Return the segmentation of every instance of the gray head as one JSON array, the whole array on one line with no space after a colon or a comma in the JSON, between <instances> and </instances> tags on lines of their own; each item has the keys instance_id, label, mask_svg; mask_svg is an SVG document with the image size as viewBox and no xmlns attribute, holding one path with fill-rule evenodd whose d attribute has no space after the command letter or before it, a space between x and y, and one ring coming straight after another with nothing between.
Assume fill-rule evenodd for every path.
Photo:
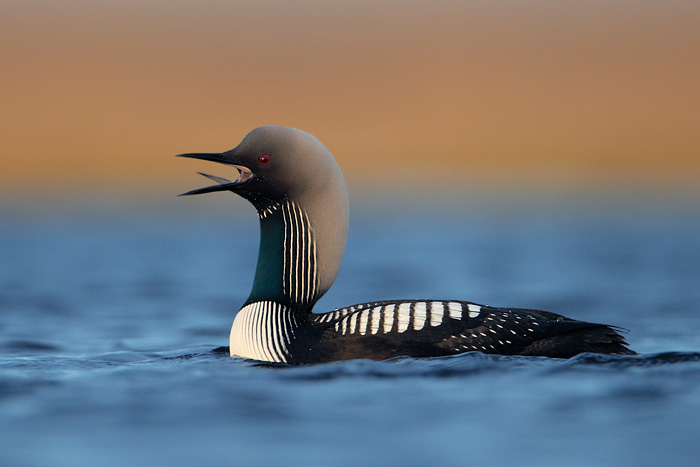
<instances>
[{"instance_id":1,"label":"gray head","mask_svg":"<svg viewBox=\"0 0 700 467\"><path fill-rule=\"evenodd\" d=\"M222 191L231 191L250 201L260 214L263 235L256 279L257 284L261 271L261 260L271 249L271 245L265 245L266 222L274 222L276 210L287 201L293 202L305 215L314 234L314 245L317 257L317 290L312 300L313 303L330 288L337 274L345 248L349 218L348 195L342 172L331 154L317 138L301 130L278 126L264 126L251 131L235 149L221 153L192 153L179 156L218 162L236 167L241 174L235 181L204 174L218 184L184 193L190 195ZM270 277L269 268L264 273Z\"/></svg>"}]
</instances>

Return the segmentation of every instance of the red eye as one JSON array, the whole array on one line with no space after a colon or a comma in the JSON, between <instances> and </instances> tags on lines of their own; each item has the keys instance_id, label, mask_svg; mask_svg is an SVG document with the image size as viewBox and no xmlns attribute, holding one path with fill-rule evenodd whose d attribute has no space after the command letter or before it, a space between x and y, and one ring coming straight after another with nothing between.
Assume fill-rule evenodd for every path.
<instances>
[{"instance_id":1,"label":"red eye","mask_svg":"<svg viewBox=\"0 0 700 467\"><path fill-rule=\"evenodd\" d=\"M267 164L270 160L269 156L267 154L263 154L259 156L259 160L260 164Z\"/></svg>"}]
</instances>

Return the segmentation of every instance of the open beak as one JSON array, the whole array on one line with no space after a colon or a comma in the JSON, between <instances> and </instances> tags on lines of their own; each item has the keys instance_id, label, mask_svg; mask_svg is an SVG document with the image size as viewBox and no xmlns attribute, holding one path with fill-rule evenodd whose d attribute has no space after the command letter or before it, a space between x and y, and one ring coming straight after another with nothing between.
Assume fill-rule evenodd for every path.
<instances>
[{"instance_id":1,"label":"open beak","mask_svg":"<svg viewBox=\"0 0 700 467\"><path fill-rule=\"evenodd\" d=\"M184 196L208 193L222 191L234 191L239 186L247 182L254 177L253 172L248 168L244 166L236 164L226 157L226 153L188 153L176 156L210 161L232 166L239 170L239 176L236 180L232 181L225 178L198 172L202 175L216 182L216 185L193 190L179 195Z\"/></svg>"}]
</instances>

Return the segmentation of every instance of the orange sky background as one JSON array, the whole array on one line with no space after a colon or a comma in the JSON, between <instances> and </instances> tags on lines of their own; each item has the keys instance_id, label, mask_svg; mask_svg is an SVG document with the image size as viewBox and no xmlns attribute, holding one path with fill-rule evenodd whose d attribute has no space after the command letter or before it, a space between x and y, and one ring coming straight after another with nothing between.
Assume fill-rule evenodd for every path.
<instances>
[{"instance_id":1,"label":"orange sky background","mask_svg":"<svg viewBox=\"0 0 700 467\"><path fill-rule=\"evenodd\" d=\"M52 1L0 1L0 91L2 98L0 195L3 201L30 194L40 198L58 194L182 192L206 184L192 172L202 170L228 177L234 175L209 164L171 158L181 152L226 150L236 145L248 131L262 124L292 125L317 135L335 155L353 187L389 180L395 186L495 187L605 189L700 190L700 1L555 1L317 1Z\"/></svg>"}]
</instances>

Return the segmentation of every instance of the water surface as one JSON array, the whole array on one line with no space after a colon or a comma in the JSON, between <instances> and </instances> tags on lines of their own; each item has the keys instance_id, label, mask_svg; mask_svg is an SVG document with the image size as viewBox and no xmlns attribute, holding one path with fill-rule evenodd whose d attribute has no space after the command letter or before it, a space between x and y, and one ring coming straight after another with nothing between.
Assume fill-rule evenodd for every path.
<instances>
[{"instance_id":1,"label":"water surface","mask_svg":"<svg viewBox=\"0 0 700 467\"><path fill-rule=\"evenodd\" d=\"M632 357L581 355L570 360L466 354L454 357L419 360L405 358L384 362L356 361L304 367L267 366L210 352L215 347L226 344L232 318L249 291L257 250L257 228L252 211L243 209L219 214L79 217L3 218L0 230L0 464L38 466L191 464L258 465L305 463L311 465L420 465L498 463L541 465L649 465L656 464L695 465L700 457L700 238L700 215L689 210L585 207L523 211L462 208L456 216L451 209L378 207L354 206L348 249L337 283L318 305L320 311L367 300L410 298L462 299L495 305L546 309L581 319L628 327L630 346L644 355Z\"/></svg>"}]
</instances>

